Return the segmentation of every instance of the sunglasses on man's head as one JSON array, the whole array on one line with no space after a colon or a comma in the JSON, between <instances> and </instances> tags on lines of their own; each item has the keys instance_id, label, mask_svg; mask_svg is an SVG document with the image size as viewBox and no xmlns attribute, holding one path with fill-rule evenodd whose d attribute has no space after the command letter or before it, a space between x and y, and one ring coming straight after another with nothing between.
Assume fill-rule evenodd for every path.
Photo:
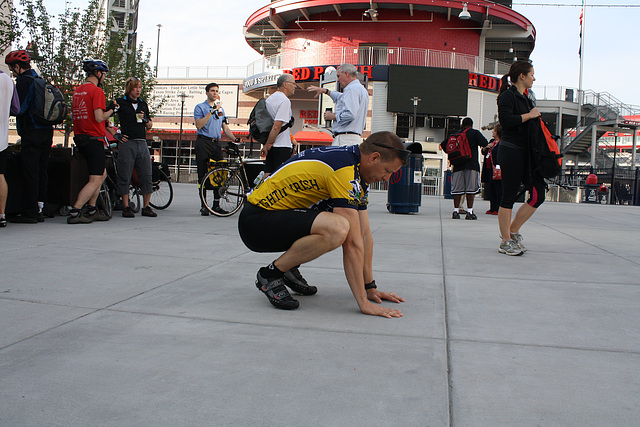
<instances>
[{"instance_id":1,"label":"sunglasses on man's head","mask_svg":"<svg viewBox=\"0 0 640 427\"><path fill-rule=\"evenodd\" d=\"M407 162L411 154L411 151L403 149L399 149L382 143L377 142L373 142L373 146L374 145L385 148L391 149L398 152L399 154L399 158L402 160L403 164Z\"/></svg>"}]
</instances>

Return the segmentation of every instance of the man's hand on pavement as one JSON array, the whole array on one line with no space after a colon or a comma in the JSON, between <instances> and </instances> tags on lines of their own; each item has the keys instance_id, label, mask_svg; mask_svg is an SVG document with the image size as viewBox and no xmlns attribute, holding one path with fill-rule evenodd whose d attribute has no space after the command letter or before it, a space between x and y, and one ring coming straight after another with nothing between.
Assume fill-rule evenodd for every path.
<instances>
[{"instance_id":1,"label":"man's hand on pavement","mask_svg":"<svg viewBox=\"0 0 640 427\"><path fill-rule=\"evenodd\" d=\"M378 303L381 303L383 299L389 301L397 303L404 302L406 301L403 298L398 296L397 294L393 293L382 292L376 289L367 289L367 298L371 301Z\"/></svg>"},{"instance_id":2,"label":"man's hand on pavement","mask_svg":"<svg viewBox=\"0 0 640 427\"><path fill-rule=\"evenodd\" d=\"M369 315L379 316L389 318L400 317L404 316L400 310L394 309L389 308L378 305L373 304L368 302L368 303L360 308L362 313Z\"/></svg>"}]
</instances>

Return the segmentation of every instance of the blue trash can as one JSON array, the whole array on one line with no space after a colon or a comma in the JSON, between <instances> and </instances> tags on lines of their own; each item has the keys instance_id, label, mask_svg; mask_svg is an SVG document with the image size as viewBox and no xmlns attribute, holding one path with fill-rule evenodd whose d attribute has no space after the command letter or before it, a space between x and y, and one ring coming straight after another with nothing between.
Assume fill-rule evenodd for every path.
<instances>
[{"instance_id":1,"label":"blue trash can","mask_svg":"<svg viewBox=\"0 0 640 427\"><path fill-rule=\"evenodd\" d=\"M453 196L451 192L452 184L452 171L449 169L447 169L444 174L444 185L443 190L444 198L447 199L453 199Z\"/></svg>"},{"instance_id":2,"label":"blue trash can","mask_svg":"<svg viewBox=\"0 0 640 427\"><path fill-rule=\"evenodd\" d=\"M406 165L402 166L397 172L392 175L389 181L387 210L392 213L417 213L421 205L422 189L422 170L423 166L422 147L420 143L406 143L405 148L412 152Z\"/></svg>"}]
</instances>

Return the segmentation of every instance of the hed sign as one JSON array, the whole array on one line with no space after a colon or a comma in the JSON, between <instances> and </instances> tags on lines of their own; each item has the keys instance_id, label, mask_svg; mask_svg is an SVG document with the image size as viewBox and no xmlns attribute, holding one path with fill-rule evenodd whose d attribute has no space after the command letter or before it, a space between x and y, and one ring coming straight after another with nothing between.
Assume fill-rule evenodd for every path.
<instances>
[{"instance_id":1,"label":"hed sign","mask_svg":"<svg viewBox=\"0 0 640 427\"><path fill-rule=\"evenodd\" d=\"M303 124L316 125L318 124L318 110L300 110L299 117L303 120Z\"/></svg>"}]
</instances>

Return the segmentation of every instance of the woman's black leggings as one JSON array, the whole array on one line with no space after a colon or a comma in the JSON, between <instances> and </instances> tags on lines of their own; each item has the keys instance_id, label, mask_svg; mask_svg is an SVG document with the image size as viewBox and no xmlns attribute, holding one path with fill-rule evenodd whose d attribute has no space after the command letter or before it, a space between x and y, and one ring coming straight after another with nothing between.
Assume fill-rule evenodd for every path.
<instances>
[{"instance_id":1,"label":"woman's black leggings","mask_svg":"<svg viewBox=\"0 0 640 427\"><path fill-rule=\"evenodd\" d=\"M505 145L500 143L499 156L499 162L502 172L502 179L503 193L500 207L507 209L512 209L516 198L519 192L521 183L528 185L527 189L530 195L527 203L532 207L537 208L545 201L545 185L544 178L537 175L529 177L528 151Z\"/></svg>"}]
</instances>

